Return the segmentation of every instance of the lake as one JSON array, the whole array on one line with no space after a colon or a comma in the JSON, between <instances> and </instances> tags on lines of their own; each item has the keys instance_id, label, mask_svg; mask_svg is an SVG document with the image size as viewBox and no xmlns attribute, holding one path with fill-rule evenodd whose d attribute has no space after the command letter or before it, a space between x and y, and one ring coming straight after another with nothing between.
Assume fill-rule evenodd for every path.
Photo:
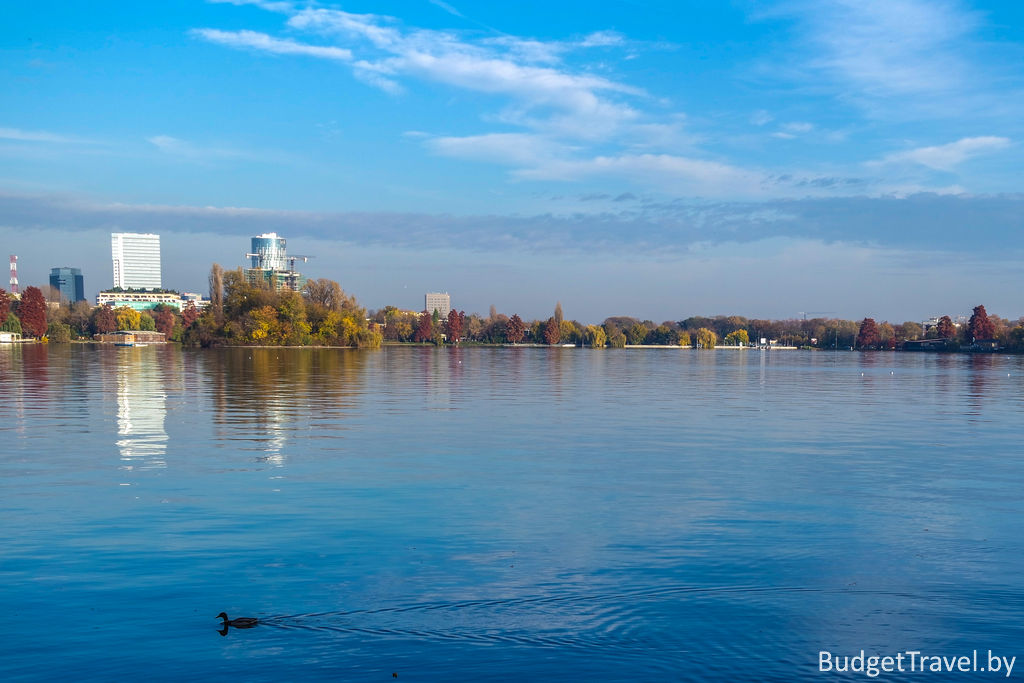
<instances>
[{"instance_id":1,"label":"lake","mask_svg":"<svg viewBox=\"0 0 1024 683\"><path fill-rule=\"evenodd\" d=\"M819 673L819 653L893 655L910 649L928 655L1024 656L1023 422L1024 358L1012 356L782 351L529 348L239 349L183 350L173 346L26 345L0 347L0 674L4 680L173 680L234 675L243 680L603 680L864 680L866 674ZM262 620L256 628L218 631L220 612ZM949 675L1001 681L1003 673Z\"/></svg>"}]
</instances>

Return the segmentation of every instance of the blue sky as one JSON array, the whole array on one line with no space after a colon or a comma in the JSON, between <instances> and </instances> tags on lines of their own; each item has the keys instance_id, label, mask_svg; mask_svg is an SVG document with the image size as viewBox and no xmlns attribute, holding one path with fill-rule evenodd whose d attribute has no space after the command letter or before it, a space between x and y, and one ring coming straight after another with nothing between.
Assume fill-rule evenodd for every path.
<instances>
[{"instance_id":1,"label":"blue sky","mask_svg":"<svg viewBox=\"0 0 1024 683\"><path fill-rule=\"evenodd\" d=\"M308 274L336 279L367 306L421 307L423 290L448 290L458 308L546 317L559 299L568 316L591 322L622 313L660 321L716 312L783 318L809 310L901 320L967 312L979 302L1007 318L1023 315L1021 152L1024 100L1024 4L1012 2L830 0L763 2L568 2L470 3L433 1L317 3L233 0L224 2L106 3L7 3L0 32L0 247L20 256L23 283L42 283L51 265L81 265L90 292L110 285L109 231L154 231L163 235L165 284L184 290L202 290L210 262L240 266L249 235L277 229L296 253L315 254Z\"/></svg>"}]
</instances>

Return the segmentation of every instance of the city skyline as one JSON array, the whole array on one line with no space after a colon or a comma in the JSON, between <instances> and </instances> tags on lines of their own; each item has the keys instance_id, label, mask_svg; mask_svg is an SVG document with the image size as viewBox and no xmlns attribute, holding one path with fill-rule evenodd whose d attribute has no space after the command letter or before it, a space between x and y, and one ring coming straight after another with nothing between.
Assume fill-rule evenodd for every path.
<instances>
[{"instance_id":1,"label":"city skyline","mask_svg":"<svg viewBox=\"0 0 1024 683\"><path fill-rule=\"evenodd\" d=\"M917 320L943 313L963 315L979 302L1007 318L1024 314L1016 294L1024 285L1019 236L1024 223L1020 154L1024 9L1012 2L624 3L516 6L422 2L329 5L237 0L140 8L117 2L103 15L40 3L12 8L0 61L19 87L7 93L0 126L0 246L21 257L21 284L44 284L49 267L72 258L97 290L104 280L93 241L105 232L134 231L163 234L166 287L203 291L210 263L244 266L244 238L272 230L289 237L298 252L317 255L305 274L336 279L365 305L413 307L425 291L450 290L459 309L546 316L560 299L568 317L591 321L623 313L657 320L720 313L790 319L807 310L834 311L837 317Z\"/></svg>"}]
</instances>

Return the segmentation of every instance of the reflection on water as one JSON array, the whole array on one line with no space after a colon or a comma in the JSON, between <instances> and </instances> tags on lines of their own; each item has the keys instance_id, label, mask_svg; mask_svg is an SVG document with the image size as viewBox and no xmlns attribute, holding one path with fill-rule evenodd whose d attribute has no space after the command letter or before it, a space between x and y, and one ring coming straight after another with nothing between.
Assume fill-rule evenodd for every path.
<instances>
[{"instance_id":1,"label":"reflection on water","mask_svg":"<svg viewBox=\"0 0 1024 683\"><path fill-rule=\"evenodd\" d=\"M117 410L117 433L121 438L116 441L125 470L166 467L166 454L168 437L165 428L167 394L165 388L165 366L156 347L117 347L115 351L115 367Z\"/></svg>"},{"instance_id":2,"label":"reflection on water","mask_svg":"<svg viewBox=\"0 0 1024 683\"><path fill-rule=\"evenodd\" d=\"M169 661L175 675L234 675L253 680L314 679L506 680L816 680L815 655L822 648L843 654L911 647L947 654L988 646L1012 656L1021 641L1024 465L1015 457L1024 405L1021 357L889 353L392 347L369 352L328 349L182 349L178 347L36 346L0 350L0 604L5 605L0 676L37 678L39 661L51 663L50 678L161 678ZM222 610L259 617L261 626L216 637L209 616ZM58 613L77 628L57 631L37 614Z\"/></svg>"}]
</instances>

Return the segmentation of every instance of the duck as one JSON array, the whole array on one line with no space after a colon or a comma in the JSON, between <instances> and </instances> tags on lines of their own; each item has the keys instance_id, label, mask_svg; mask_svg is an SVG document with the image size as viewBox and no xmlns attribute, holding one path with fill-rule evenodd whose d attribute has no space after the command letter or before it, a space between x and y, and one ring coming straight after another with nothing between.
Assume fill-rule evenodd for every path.
<instances>
[{"instance_id":1,"label":"duck","mask_svg":"<svg viewBox=\"0 0 1024 683\"><path fill-rule=\"evenodd\" d=\"M215 617L223 619L223 625L225 628L229 626L237 628L251 628L258 625L259 621L257 618L247 617L239 617L231 620L225 612L222 612Z\"/></svg>"}]
</instances>

